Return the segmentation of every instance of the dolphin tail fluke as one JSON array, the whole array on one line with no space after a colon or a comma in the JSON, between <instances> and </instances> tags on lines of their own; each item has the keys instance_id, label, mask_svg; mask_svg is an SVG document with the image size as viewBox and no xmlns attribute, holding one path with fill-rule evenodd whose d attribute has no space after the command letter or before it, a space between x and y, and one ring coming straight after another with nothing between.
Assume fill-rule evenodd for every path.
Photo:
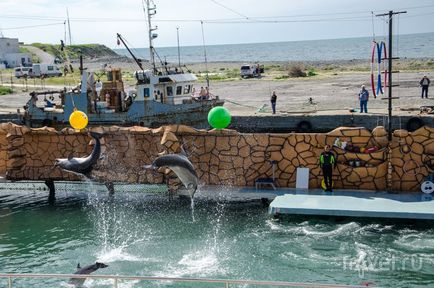
<instances>
[{"instance_id":1,"label":"dolphin tail fluke","mask_svg":"<svg viewBox=\"0 0 434 288\"><path fill-rule=\"evenodd\" d=\"M101 139L103 137L103 133L95 132L90 132L91 137L95 138L96 139Z\"/></svg>"},{"instance_id":2,"label":"dolphin tail fluke","mask_svg":"<svg viewBox=\"0 0 434 288\"><path fill-rule=\"evenodd\" d=\"M179 154L184 156L187 157L187 154L183 147L183 145L180 145L180 153Z\"/></svg>"}]
</instances>

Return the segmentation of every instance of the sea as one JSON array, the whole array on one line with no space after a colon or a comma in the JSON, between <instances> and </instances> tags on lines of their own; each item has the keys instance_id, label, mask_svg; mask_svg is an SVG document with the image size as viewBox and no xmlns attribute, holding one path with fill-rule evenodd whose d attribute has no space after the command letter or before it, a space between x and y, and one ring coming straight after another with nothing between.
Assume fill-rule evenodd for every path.
<instances>
[{"instance_id":1,"label":"sea","mask_svg":"<svg viewBox=\"0 0 434 288\"><path fill-rule=\"evenodd\" d=\"M322 61L347 60L370 59L372 47L372 37L362 37L358 38L352 38L321 40L298 41L259 43L214 45L206 45L207 62L222 62L291 61ZM424 33L422 34L416 34L394 35L392 44L393 52L393 56L404 58L434 58L434 33ZM197 46L180 46L181 63L192 63L205 62L204 57L204 47L201 45ZM158 47L158 40L155 44L158 55L162 61L166 61L170 63L178 63L178 47ZM137 57L144 59L149 59L149 48L139 48L133 50ZM127 49L115 49L118 54L129 56ZM375 37L377 42L384 41L387 43L386 37Z\"/></svg>"}]
</instances>

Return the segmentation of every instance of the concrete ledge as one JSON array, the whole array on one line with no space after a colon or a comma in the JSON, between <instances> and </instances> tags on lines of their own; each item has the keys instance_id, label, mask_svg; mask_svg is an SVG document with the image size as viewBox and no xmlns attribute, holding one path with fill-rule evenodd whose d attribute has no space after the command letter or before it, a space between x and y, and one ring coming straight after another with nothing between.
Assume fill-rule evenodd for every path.
<instances>
[{"instance_id":1,"label":"concrete ledge","mask_svg":"<svg viewBox=\"0 0 434 288\"><path fill-rule=\"evenodd\" d=\"M269 207L269 214L274 215L290 214L293 215L317 215L374 218L389 218L412 219L434 220L434 202L432 196L420 193L406 194L390 194L383 192L366 193L366 192L339 192L333 193L317 193L302 194L294 193L276 197Z\"/></svg>"}]
</instances>

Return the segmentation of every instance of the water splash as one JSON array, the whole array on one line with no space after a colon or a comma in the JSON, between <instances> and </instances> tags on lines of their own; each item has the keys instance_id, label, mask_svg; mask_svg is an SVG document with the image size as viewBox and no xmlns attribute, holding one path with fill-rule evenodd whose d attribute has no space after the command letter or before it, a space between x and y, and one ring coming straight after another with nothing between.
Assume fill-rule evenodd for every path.
<instances>
[{"instance_id":1,"label":"water splash","mask_svg":"<svg viewBox=\"0 0 434 288\"><path fill-rule=\"evenodd\" d=\"M192 221L193 223L196 222L195 217L195 211L194 209L195 205L194 201L194 197L191 197L191 209Z\"/></svg>"},{"instance_id":2,"label":"water splash","mask_svg":"<svg viewBox=\"0 0 434 288\"><path fill-rule=\"evenodd\" d=\"M89 210L89 215L94 226L96 236L97 244L100 248L96 255L101 262L130 261L141 261L142 259L132 255L135 253L128 251L135 248L136 244L143 242L147 239L147 234L142 232L146 229L146 223L141 222L141 215L135 211L134 202L127 199L117 199L115 195L110 195L94 192L89 195L87 206Z\"/></svg>"}]
</instances>

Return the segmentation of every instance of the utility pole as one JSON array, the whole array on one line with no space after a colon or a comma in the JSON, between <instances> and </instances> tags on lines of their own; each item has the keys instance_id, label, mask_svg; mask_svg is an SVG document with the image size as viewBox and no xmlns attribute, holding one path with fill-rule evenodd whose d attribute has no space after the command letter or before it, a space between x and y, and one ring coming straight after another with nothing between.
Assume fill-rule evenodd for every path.
<instances>
[{"instance_id":1,"label":"utility pole","mask_svg":"<svg viewBox=\"0 0 434 288\"><path fill-rule=\"evenodd\" d=\"M392 57L392 48L393 26L393 15L407 13L406 11L395 12L391 10L387 13L375 15L378 17L383 16L388 16L389 29L388 44L388 58L383 59L388 61L388 67L387 71L388 81L387 85L388 89L388 97L383 99L388 99L388 140L391 141L392 139L392 99L398 99L398 97L392 97L392 87L394 86L392 82L392 74L399 71L392 71L392 60L400 58ZM397 86L399 85L394 85Z\"/></svg>"},{"instance_id":2,"label":"utility pole","mask_svg":"<svg viewBox=\"0 0 434 288\"><path fill-rule=\"evenodd\" d=\"M69 12L68 8L66 9L67 15L67 22L68 26L69 40L69 45L72 45L71 27L70 25Z\"/></svg>"},{"instance_id":3,"label":"utility pole","mask_svg":"<svg viewBox=\"0 0 434 288\"><path fill-rule=\"evenodd\" d=\"M181 68L180 54L180 50L179 37L179 27L175 28L177 29L177 40L178 56L178 60L179 68Z\"/></svg>"}]
</instances>

